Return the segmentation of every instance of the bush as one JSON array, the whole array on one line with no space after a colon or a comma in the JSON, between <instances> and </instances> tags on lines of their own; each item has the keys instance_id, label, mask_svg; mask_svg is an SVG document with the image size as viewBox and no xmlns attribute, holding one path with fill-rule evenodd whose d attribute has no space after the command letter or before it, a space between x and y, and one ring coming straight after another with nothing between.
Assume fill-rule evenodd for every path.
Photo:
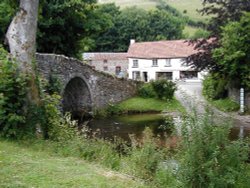
<instances>
[{"instance_id":1,"label":"bush","mask_svg":"<svg viewBox=\"0 0 250 188\"><path fill-rule=\"evenodd\" d=\"M139 87L138 94L138 95L144 98L155 98L157 96L155 91L154 90L154 89L151 83L148 83L144 84L140 89Z\"/></svg>"},{"instance_id":2,"label":"bush","mask_svg":"<svg viewBox=\"0 0 250 188\"><path fill-rule=\"evenodd\" d=\"M18 137L25 134L30 128L32 128L34 133L35 127L29 127L26 124L26 117L28 113L28 108L26 102L26 97L27 85L28 77L18 72L17 68L17 64L9 60L7 52L0 47L0 131L2 136L9 137Z\"/></svg>"},{"instance_id":3,"label":"bush","mask_svg":"<svg viewBox=\"0 0 250 188\"><path fill-rule=\"evenodd\" d=\"M227 87L227 81L221 78L219 78L215 75L210 75L206 76L203 82L203 88L202 92L205 97L209 100L212 100L221 98L225 98L227 95L226 85Z\"/></svg>"},{"instance_id":4,"label":"bush","mask_svg":"<svg viewBox=\"0 0 250 188\"><path fill-rule=\"evenodd\" d=\"M171 81L165 80L161 79L163 80L158 80L151 82L153 88L156 93L158 98L164 100L169 100L173 99L174 93L175 92L177 88L175 83Z\"/></svg>"},{"instance_id":5,"label":"bush","mask_svg":"<svg viewBox=\"0 0 250 188\"><path fill-rule=\"evenodd\" d=\"M192 116L187 117L183 124L182 133L182 137L180 153L180 177L185 186L183 187L245 187L249 186L249 175L246 174L246 166L245 162L248 158L249 147L247 143L242 139L234 141L229 140L229 136L231 127L227 124L219 123L217 126L211 113L207 113L204 117Z\"/></svg>"}]
</instances>

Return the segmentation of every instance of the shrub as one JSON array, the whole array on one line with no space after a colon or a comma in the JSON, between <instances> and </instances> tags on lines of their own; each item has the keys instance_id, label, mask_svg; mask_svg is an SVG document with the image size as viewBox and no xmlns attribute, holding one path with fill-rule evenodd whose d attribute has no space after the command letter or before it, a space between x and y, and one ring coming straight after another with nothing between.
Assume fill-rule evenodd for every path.
<instances>
[{"instance_id":1,"label":"shrub","mask_svg":"<svg viewBox=\"0 0 250 188\"><path fill-rule=\"evenodd\" d=\"M206 76L203 82L203 90L202 92L205 97L210 100L218 99L221 98L225 98L227 94L226 85L227 87L227 81L221 78L219 78L215 75L209 75L207 76Z\"/></svg>"},{"instance_id":2,"label":"shrub","mask_svg":"<svg viewBox=\"0 0 250 188\"><path fill-rule=\"evenodd\" d=\"M141 87L140 87L138 91L138 95L144 98L155 98L157 96L155 91L154 90L154 89L151 83L147 83L145 84Z\"/></svg>"},{"instance_id":3,"label":"shrub","mask_svg":"<svg viewBox=\"0 0 250 188\"><path fill-rule=\"evenodd\" d=\"M164 100L169 100L173 99L174 93L175 92L177 88L175 83L171 81L160 79L162 80L158 80L151 82L153 88L156 93L158 98Z\"/></svg>"},{"instance_id":4,"label":"shrub","mask_svg":"<svg viewBox=\"0 0 250 188\"><path fill-rule=\"evenodd\" d=\"M26 125L26 116L28 112L28 108L26 102L26 97L27 85L28 77L25 75L18 72L17 68L17 64L9 60L7 52L0 47L0 130L2 135L6 137L18 137L22 135L31 128L34 131L34 125L32 128Z\"/></svg>"}]
</instances>

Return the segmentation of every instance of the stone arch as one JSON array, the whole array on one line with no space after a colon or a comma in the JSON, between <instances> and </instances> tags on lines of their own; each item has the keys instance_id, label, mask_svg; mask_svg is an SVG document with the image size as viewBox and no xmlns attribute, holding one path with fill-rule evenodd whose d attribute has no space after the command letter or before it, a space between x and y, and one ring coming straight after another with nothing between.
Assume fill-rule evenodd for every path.
<instances>
[{"instance_id":1,"label":"stone arch","mask_svg":"<svg viewBox=\"0 0 250 188\"><path fill-rule=\"evenodd\" d=\"M81 120L85 117L89 115L89 113L92 109L92 98L90 89L86 81L82 78L78 76L76 76L69 80L65 87L62 95L63 97L62 105L63 109L63 112L71 112L73 119L76 119Z\"/></svg>"}]
</instances>

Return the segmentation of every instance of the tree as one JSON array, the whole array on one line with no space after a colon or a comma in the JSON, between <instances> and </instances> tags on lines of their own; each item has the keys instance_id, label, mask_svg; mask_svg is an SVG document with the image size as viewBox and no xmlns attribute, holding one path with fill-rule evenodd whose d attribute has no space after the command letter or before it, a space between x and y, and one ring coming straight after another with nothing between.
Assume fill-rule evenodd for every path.
<instances>
[{"instance_id":1,"label":"tree","mask_svg":"<svg viewBox=\"0 0 250 188\"><path fill-rule=\"evenodd\" d=\"M43 0L40 12L38 27L38 52L55 53L64 54L70 56L76 56L80 53L82 49L86 48L88 49L92 42L89 38L92 34L100 32L106 24L101 24L97 19L101 18L94 14L96 7L96 0Z\"/></svg>"},{"instance_id":2,"label":"tree","mask_svg":"<svg viewBox=\"0 0 250 188\"><path fill-rule=\"evenodd\" d=\"M246 87L250 89L250 49L250 13L245 13L239 22L229 22L226 26L222 28L222 36L219 41L220 47L216 48L217 49L212 50L213 58L218 64L221 68L219 73L224 76L228 80L232 82L236 82L241 84L241 86Z\"/></svg>"},{"instance_id":3,"label":"tree","mask_svg":"<svg viewBox=\"0 0 250 188\"><path fill-rule=\"evenodd\" d=\"M106 16L101 14L97 11L98 7L95 0L41 0L40 4L39 13L38 27L37 38L37 45L38 51L48 53L55 53L64 54L70 56L79 56L83 50L87 51L95 46L95 42L92 38L95 36L106 30L110 25L109 21ZM18 4L16 0L4 0L0 2L0 42L3 43L5 35L5 33L10 22L15 13L18 8Z\"/></svg>"},{"instance_id":4,"label":"tree","mask_svg":"<svg viewBox=\"0 0 250 188\"><path fill-rule=\"evenodd\" d=\"M31 64L35 54L37 23L38 12L38 8L39 0L35 0L30 2L26 0L20 0L19 10L16 15L13 19L9 27L7 32L6 37L10 50L12 56L19 62L19 66L22 71L32 72L32 66Z\"/></svg>"},{"instance_id":5,"label":"tree","mask_svg":"<svg viewBox=\"0 0 250 188\"><path fill-rule=\"evenodd\" d=\"M30 89L27 95L28 99L27 102L34 104L39 104L39 98L38 87L35 82L35 72L33 62L36 50L36 38L37 24L38 10L39 0L35 0L31 1L27 0L20 0L19 10L16 15L13 19L8 29L6 36L12 57L17 63L20 71L29 76L30 80L29 85Z\"/></svg>"},{"instance_id":6,"label":"tree","mask_svg":"<svg viewBox=\"0 0 250 188\"><path fill-rule=\"evenodd\" d=\"M210 34L210 40L204 40L192 41L196 43L196 47L199 51L198 53L191 56L188 59L189 64L193 66L199 70L208 69L212 72L217 72L221 69L221 65L216 62L212 57L212 50L219 47L219 40L221 32L221 26L225 26L228 22L233 21L239 21L242 15L243 11L250 11L250 0L203 0L204 9L199 10L201 14L209 15L212 17L207 27Z\"/></svg>"},{"instance_id":7,"label":"tree","mask_svg":"<svg viewBox=\"0 0 250 188\"><path fill-rule=\"evenodd\" d=\"M2 0L0 3L0 43L3 44L5 39L5 35L7 31L7 30L12 18L15 14L17 10L18 6L18 4L16 0Z\"/></svg>"},{"instance_id":8,"label":"tree","mask_svg":"<svg viewBox=\"0 0 250 188\"><path fill-rule=\"evenodd\" d=\"M148 41L172 39L178 39L182 37L183 21L177 17L170 13L165 10L158 10L146 11L142 9L134 7L127 8L121 11L113 5L112 10L109 10L112 14L113 19L111 19L113 25L109 29L96 38L96 47L92 50L97 51L127 51L129 44L130 39L134 39L137 41Z\"/></svg>"},{"instance_id":9,"label":"tree","mask_svg":"<svg viewBox=\"0 0 250 188\"><path fill-rule=\"evenodd\" d=\"M118 28L115 26L117 18L121 13L120 8L115 5L114 3L109 3L111 4L103 4L99 6L98 10L96 10L99 15L101 15L106 18L109 23L108 27L99 34L92 38L95 40L95 47L92 49L90 50L95 51L101 51L99 52L108 51L112 51L117 48L118 44L117 44L113 41L117 41L118 36L119 38L118 32Z\"/></svg>"}]
</instances>

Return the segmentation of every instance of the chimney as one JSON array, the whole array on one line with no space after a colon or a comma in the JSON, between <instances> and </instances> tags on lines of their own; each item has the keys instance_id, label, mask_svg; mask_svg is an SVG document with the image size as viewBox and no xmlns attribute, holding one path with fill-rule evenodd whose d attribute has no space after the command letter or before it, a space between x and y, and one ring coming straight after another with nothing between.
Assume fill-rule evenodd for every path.
<instances>
[{"instance_id":1,"label":"chimney","mask_svg":"<svg viewBox=\"0 0 250 188\"><path fill-rule=\"evenodd\" d=\"M130 45L134 44L135 43L135 39L130 39Z\"/></svg>"}]
</instances>

